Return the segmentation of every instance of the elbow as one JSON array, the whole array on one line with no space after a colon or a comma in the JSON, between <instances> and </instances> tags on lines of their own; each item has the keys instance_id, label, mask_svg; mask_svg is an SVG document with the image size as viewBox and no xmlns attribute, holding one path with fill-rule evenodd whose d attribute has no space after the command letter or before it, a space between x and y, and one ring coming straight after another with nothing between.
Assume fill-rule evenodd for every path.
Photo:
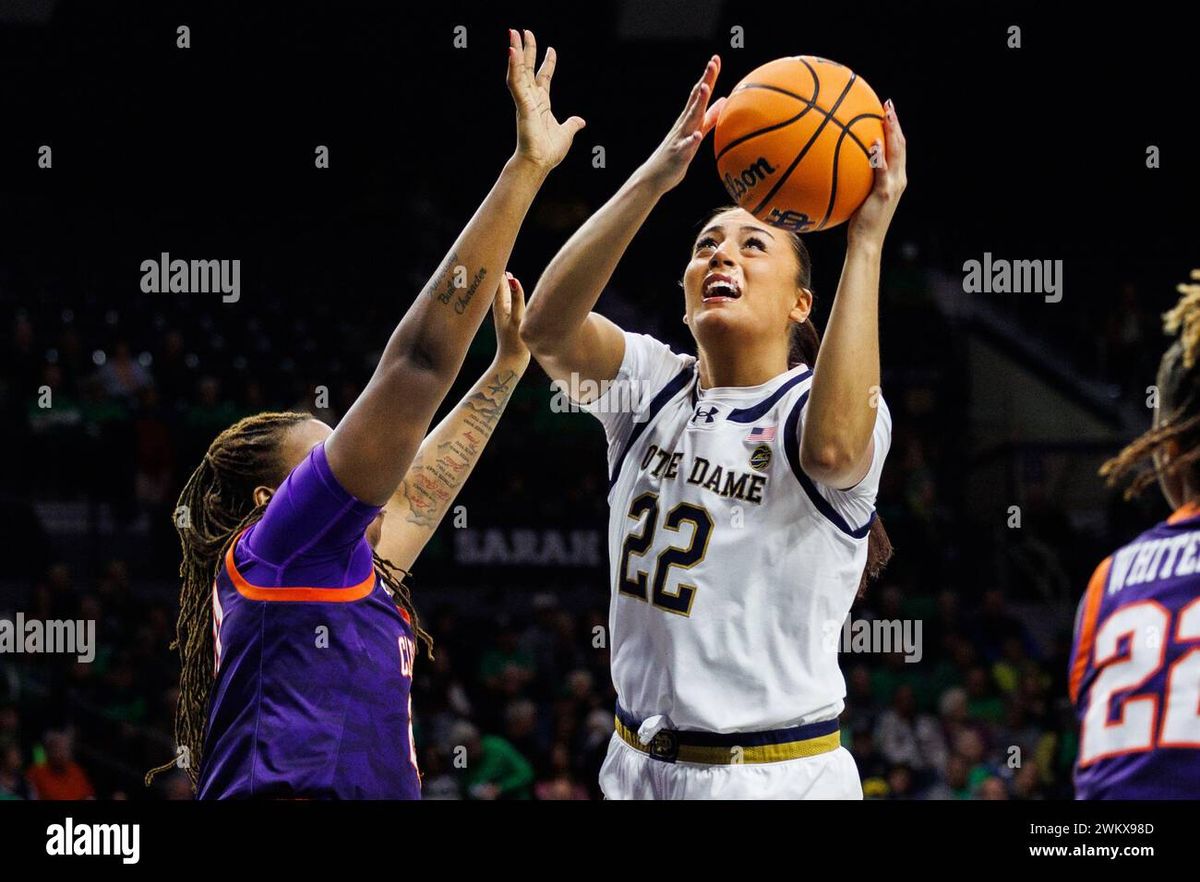
<instances>
[{"instance_id":1,"label":"elbow","mask_svg":"<svg viewBox=\"0 0 1200 882\"><path fill-rule=\"evenodd\" d=\"M452 376L457 374L457 366L450 352L437 347L417 345L409 349L404 358L401 370L406 373L416 376L437 377Z\"/></svg>"},{"instance_id":2,"label":"elbow","mask_svg":"<svg viewBox=\"0 0 1200 882\"><path fill-rule=\"evenodd\" d=\"M534 357L539 359L551 353L551 336L546 330L538 312L530 309L523 318L519 330L519 335L525 346Z\"/></svg>"},{"instance_id":3,"label":"elbow","mask_svg":"<svg viewBox=\"0 0 1200 882\"><path fill-rule=\"evenodd\" d=\"M802 443L799 457L801 468L810 478L826 486L843 487L849 484L853 479L858 457L849 445L839 443L835 441L824 441L816 444Z\"/></svg>"},{"instance_id":4,"label":"elbow","mask_svg":"<svg viewBox=\"0 0 1200 882\"><path fill-rule=\"evenodd\" d=\"M394 354L381 360L376 369L376 377L386 382L391 381L408 386L418 383L436 383L447 379L451 381L456 376L460 364L447 347L437 345L435 341L422 341L418 340L397 348Z\"/></svg>"},{"instance_id":5,"label":"elbow","mask_svg":"<svg viewBox=\"0 0 1200 882\"><path fill-rule=\"evenodd\" d=\"M402 361L404 370L416 373L437 373L440 365L444 362L443 353L435 347L421 344L414 344L404 353Z\"/></svg>"},{"instance_id":6,"label":"elbow","mask_svg":"<svg viewBox=\"0 0 1200 882\"><path fill-rule=\"evenodd\" d=\"M519 328L519 335L521 340L531 352L535 352L536 348L540 345L542 337L539 333L535 323L527 312L523 319Z\"/></svg>"}]
</instances>

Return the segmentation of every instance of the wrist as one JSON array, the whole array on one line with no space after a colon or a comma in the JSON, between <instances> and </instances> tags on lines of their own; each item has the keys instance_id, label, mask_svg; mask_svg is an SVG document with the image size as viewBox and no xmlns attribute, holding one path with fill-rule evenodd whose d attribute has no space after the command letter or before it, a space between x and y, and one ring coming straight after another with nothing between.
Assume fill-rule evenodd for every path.
<instances>
[{"instance_id":1,"label":"wrist","mask_svg":"<svg viewBox=\"0 0 1200 882\"><path fill-rule=\"evenodd\" d=\"M847 257L852 251L855 256L873 259L877 261L881 258L883 243L882 237L868 234L856 234L852 231L848 234L847 245Z\"/></svg>"},{"instance_id":2,"label":"wrist","mask_svg":"<svg viewBox=\"0 0 1200 882\"><path fill-rule=\"evenodd\" d=\"M537 186L541 186L553 168L517 151L509 159L505 165L504 172L525 180Z\"/></svg>"},{"instance_id":3,"label":"wrist","mask_svg":"<svg viewBox=\"0 0 1200 882\"><path fill-rule=\"evenodd\" d=\"M519 376L523 374L529 365L531 358L529 350L525 350L521 352L501 352L497 354L493 362L493 369L503 371L512 371Z\"/></svg>"},{"instance_id":4,"label":"wrist","mask_svg":"<svg viewBox=\"0 0 1200 882\"><path fill-rule=\"evenodd\" d=\"M632 189L641 191L648 196L656 200L664 195L672 189L674 185L662 174L655 171L647 162L636 169L629 179L627 185Z\"/></svg>"}]
</instances>

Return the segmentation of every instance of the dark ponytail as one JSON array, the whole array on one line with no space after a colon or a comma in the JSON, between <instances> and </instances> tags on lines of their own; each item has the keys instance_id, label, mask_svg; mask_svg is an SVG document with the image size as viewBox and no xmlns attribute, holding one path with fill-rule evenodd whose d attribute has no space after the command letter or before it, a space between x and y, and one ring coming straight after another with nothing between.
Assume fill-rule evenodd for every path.
<instances>
[{"instance_id":1,"label":"dark ponytail","mask_svg":"<svg viewBox=\"0 0 1200 882\"><path fill-rule=\"evenodd\" d=\"M820 335L812 321L808 319L802 323L794 324L790 331L789 355L788 359L789 369L803 363L811 366L815 363L820 344Z\"/></svg>"}]
</instances>

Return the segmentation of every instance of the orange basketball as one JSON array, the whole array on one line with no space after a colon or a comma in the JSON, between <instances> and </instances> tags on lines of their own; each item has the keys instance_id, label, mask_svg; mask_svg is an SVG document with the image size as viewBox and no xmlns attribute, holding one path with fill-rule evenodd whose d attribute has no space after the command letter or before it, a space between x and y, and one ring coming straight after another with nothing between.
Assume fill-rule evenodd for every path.
<instances>
[{"instance_id":1,"label":"orange basketball","mask_svg":"<svg viewBox=\"0 0 1200 882\"><path fill-rule=\"evenodd\" d=\"M720 112L713 137L719 176L733 200L764 222L800 233L830 228L846 221L867 197L874 181L869 152L874 140L883 138L883 107L869 84L844 65L813 56L796 56L774 60L752 71L735 87Z\"/></svg>"}]
</instances>

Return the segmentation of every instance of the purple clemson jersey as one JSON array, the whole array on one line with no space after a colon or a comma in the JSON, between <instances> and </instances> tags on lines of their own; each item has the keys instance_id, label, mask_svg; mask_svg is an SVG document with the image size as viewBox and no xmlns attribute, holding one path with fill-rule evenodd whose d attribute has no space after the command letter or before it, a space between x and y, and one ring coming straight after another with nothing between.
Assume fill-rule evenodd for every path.
<instances>
[{"instance_id":1,"label":"purple clemson jersey","mask_svg":"<svg viewBox=\"0 0 1200 882\"><path fill-rule=\"evenodd\" d=\"M1098 567L1081 602L1076 622L1069 683L1079 723L1079 750L1074 776L1077 799L1152 799L1200 798L1200 506L1188 505L1113 554Z\"/></svg>"},{"instance_id":2,"label":"purple clemson jersey","mask_svg":"<svg viewBox=\"0 0 1200 882\"><path fill-rule=\"evenodd\" d=\"M412 739L410 689L416 646L413 628L376 576L365 531L380 509L355 499L338 484L327 463L323 445L318 445L279 487L261 520L246 530L231 546L214 582L213 601L216 673L211 695L199 782L199 798L282 798L419 799L420 781Z\"/></svg>"}]
</instances>

